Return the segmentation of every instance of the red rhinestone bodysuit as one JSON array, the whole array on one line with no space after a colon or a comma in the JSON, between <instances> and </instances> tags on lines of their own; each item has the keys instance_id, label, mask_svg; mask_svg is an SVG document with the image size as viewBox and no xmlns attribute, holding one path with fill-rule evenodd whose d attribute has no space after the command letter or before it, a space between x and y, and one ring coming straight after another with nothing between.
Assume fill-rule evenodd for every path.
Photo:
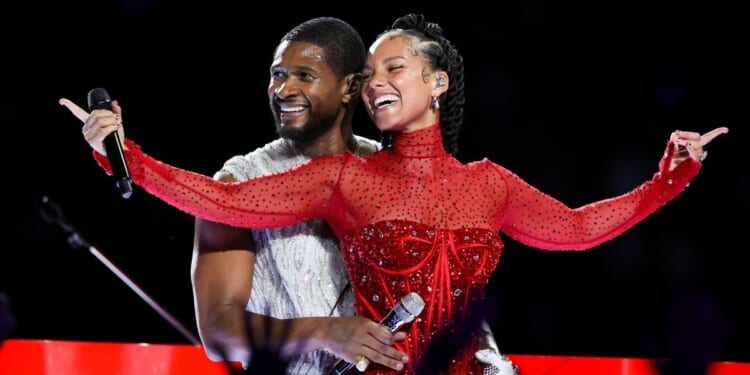
<instances>
[{"instance_id":1,"label":"red rhinestone bodysuit","mask_svg":"<svg viewBox=\"0 0 750 375\"><path fill-rule=\"evenodd\" d=\"M380 321L405 294L416 291L426 302L425 310L407 327L408 339L397 346L410 355L409 367L402 374L413 374L428 345L436 335L459 324L473 301L481 299L489 277L498 264L503 245L499 232L532 247L551 250L580 250L592 248L622 233L678 195L698 172L702 164L689 158L672 171L667 171L673 152L671 143L652 179L622 195L573 208L536 189L508 170L487 160L463 164L444 151L439 124L413 132L394 135L393 146L371 155L360 157L350 153L319 157L288 171L241 182L224 184L209 177L169 166L143 153L137 145L128 139L126 155L134 182L150 193L189 214L236 226L259 228L283 226L312 218L323 218L329 223L339 239L355 295L355 308L358 314ZM453 358L447 374L482 374L482 366L473 356L476 343L473 339L468 347ZM397 374L372 363L367 374ZM109 172L107 159L94 152L98 162Z\"/></svg>"}]
</instances>

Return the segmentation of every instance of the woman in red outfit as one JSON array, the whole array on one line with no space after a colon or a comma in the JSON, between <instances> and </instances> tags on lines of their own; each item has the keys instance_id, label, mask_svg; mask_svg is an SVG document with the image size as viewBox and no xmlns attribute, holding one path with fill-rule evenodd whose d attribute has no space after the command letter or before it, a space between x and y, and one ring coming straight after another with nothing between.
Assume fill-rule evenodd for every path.
<instances>
[{"instance_id":1,"label":"woman in red outfit","mask_svg":"<svg viewBox=\"0 0 750 375\"><path fill-rule=\"evenodd\" d=\"M416 291L427 303L422 314L407 327L409 337L397 346L411 356L403 373L414 374L430 342L440 334L461 324L471 304L483 298L484 289L499 260L504 245L498 231L529 246L550 250L587 250L619 235L679 195L701 168L705 145L728 128L717 128L703 135L694 132L674 131L653 177L625 194L573 208L529 185L511 171L487 160L463 164L452 156L463 115L463 60L435 23L425 22L421 15L407 15L394 22L393 29L381 35L370 48L363 76L362 96L369 115L381 131L388 132L393 140L387 148L366 157L349 154L320 157L286 172L235 183L222 183L206 176L169 166L145 154L134 141L124 140L124 148L134 182L152 194L192 215L231 225L258 228L283 226L312 218L327 219L340 241L356 297L357 313L380 321L405 294ZM120 107L114 106L115 113L96 109L90 115L65 98L60 101L84 122L83 132L101 166L110 172L102 143L105 136L119 128ZM483 365L474 358L480 335L475 333L449 362L445 374L483 374ZM367 374L390 374L396 372L373 363ZM370 352L363 347L363 357Z\"/></svg>"}]
</instances>

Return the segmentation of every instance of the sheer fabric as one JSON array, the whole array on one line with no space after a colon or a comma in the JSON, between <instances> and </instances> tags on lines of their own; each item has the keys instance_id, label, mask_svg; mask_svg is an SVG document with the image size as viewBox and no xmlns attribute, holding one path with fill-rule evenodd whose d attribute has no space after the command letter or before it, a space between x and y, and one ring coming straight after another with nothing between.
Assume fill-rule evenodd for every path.
<instances>
[{"instance_id":1,"label":"sheer fabric","mask_svg":"<svg viewBox=\"0 0 750 375\"><path fill-rule=\"evenodd\" d=\"M512 172L486 159L464 165L443 149L439 123L421 130L394 136L392 147L365 157L348 154L319 157L288 171L236 183L222 184L209 177L170 166L147 155L132 141L126 140L126 157L135 183L171 205L192 215L237 226L259 228L283 226L313 218L325 218L341 242L341 248L354 290L356 313L380 321L406 293L416 292L427 302L424 311L408 328L408 339L399 347L410 355L409 367L404 373L413 375L430 341L461 324L471 304L481 299L488 279L498 263L503 246L499 231L528 246L550 250L582 250L591 248L619 235L680 194L700 169L701 163L689 158L672 171L668 171L674 148L670 142L653 178L619 196L572 208L528 184ZM446 374L482 374L482 367L473 356L477 342L472 338L465 349L452 359ZM372 364L368 373L379 374L397 373ZM106 158L94 153L100 164L109 171Z\"/></svg>"}]
</instances>

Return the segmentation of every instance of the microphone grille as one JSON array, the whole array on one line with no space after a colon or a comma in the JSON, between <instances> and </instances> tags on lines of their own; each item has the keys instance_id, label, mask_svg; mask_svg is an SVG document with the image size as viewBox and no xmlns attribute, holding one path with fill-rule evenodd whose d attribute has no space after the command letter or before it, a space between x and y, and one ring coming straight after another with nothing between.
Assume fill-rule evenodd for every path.
<instances>
[{"instance_id":1,"label":"microphone grille","mask_svg":"<svg viewBox=\"0 0 750 375\"><path fill-rule=\"evenodd\" d=\"M110 102L111 98L106 90L102 88L94 88L88 92L87 98L89 110L95 108L97 104Z\"/></svg>"},{"instance_id":2,"label":"microphone grille","mask_svg":"<svg viewBox=\"0 0 750 375\"><path fill-rule=\"evenodd\" d=\"M402 307L409 312L412 316L416 316L420 314L425 307L425 303L423 299L415 292L411 292L402 298L401 301Z\"/></svg>"}]
</instances>

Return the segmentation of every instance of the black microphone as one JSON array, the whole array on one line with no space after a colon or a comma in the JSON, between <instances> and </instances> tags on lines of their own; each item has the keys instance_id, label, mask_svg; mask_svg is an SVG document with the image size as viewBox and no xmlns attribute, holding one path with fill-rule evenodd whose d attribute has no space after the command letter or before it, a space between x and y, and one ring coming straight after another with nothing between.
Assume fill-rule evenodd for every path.
<instances>
[{"instance_id":1,"label":"black microphone","mask_svg":"<svg viewBox=\"0 0 750 375\"><path fill-rule=\"evenodd\" d=\"M133 193L132 181L124 155L119 135L117 130L106 137L103 142L112 171L113 175L116 179L116 184L123 198L129 198ZM100 109L106 109L112 111L111 98L106 90L102 88L96 88L89 91L87 97L89 111Z\"/></svg>"},{"instance_id":2,"label":"black microphone","mask_svg":"<svg viewBox=\"0 0 750 375\"><path fill-rule=\"evenodd\" d=\"M402 298L381 321L380 324L387 327L391 332L395 333L404 325L411 322L421 313L425 306L424 300L415 292L411 292ZM342 375L355 365L340 359L335 365L329 375Z\"/></svg>"}]
</instances>

